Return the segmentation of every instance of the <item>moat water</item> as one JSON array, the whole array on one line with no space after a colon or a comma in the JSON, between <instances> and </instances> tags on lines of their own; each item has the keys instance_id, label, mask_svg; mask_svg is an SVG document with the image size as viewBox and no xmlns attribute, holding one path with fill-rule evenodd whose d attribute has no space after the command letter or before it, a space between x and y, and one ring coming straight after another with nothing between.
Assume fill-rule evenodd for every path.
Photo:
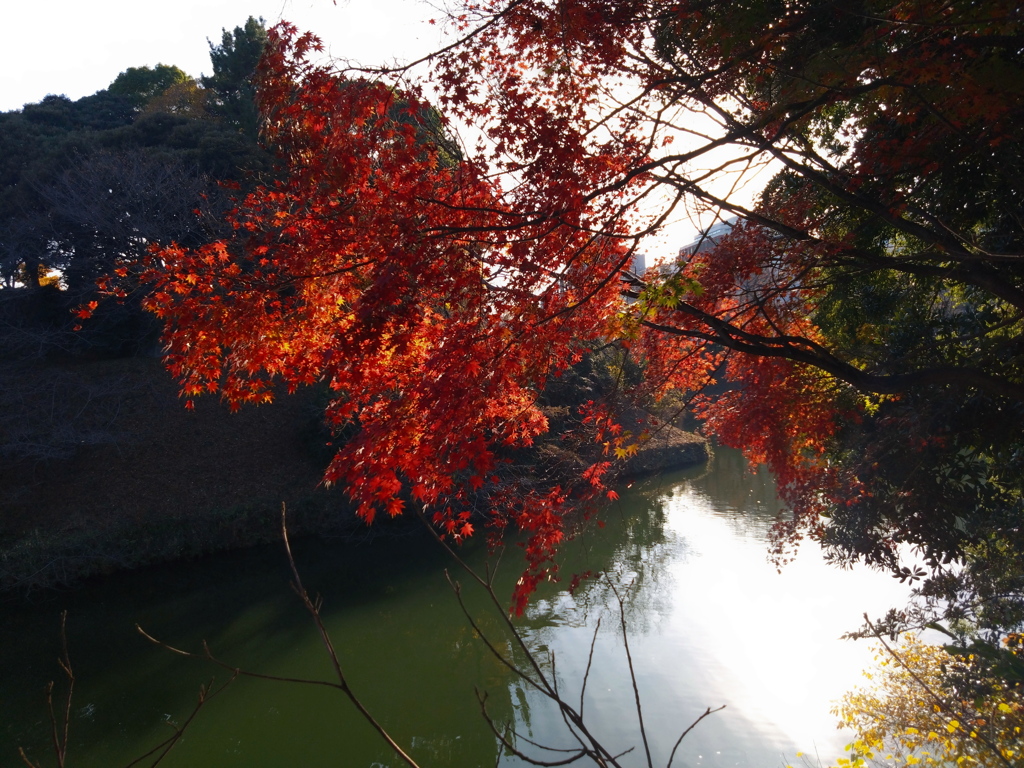
<instances>
[{"instance_id":1,"label":"moat water","mask_svg":"<svg viewBox=\"0 0 1024 768\"><path fill-rule=\"evenodd\" d=\"M622 765L646 765L623 643L618 591L655 766L665 766L679 734L707 708L726 707L695 726L679 747L673 766L743 766L828 765L841 755L850 735L836 730L831 703L862 680L860 671L872 661L868 643L840 640L867 612L876 616L905 601L907 589L884 573L832 568L810 542L781 573L766 559L769 528L785 513L768 473L748 473L738 453L720 449L709 466L651 478L624 489L604 513L604 528L593 526L564 549L561 583L545 584L518 625L526 643L548 674L553 664L564 698L578 704L585 675L584 713L590 728L615 753L635 748L621 759ZM75 680L67 764L82 768L124 766L172 734L194 709L200 685L217 689L231 674L207 660L185 658L151 644L134 629L136 624L169 645L202 654L203 643L227 665L288 678L332 679L332 667L315 628L291 588L283 547L271 547L109 577L71 592L41 596L31 604L5 605L0 637L0 766L20 765L17 747L44 764L53 764L44 688L53 679L61 692L59 614L67 609L67 633ZM308 590L323 597L322 615L352 687L368 708L422 766L517 766L525 763L502 750L481 713L478 695L486 694L487 711L496 723L540 744L568 748L574 743L553 706L494 657L463 614L444 573L463 583L468 608L484 635L518 664L526 660L502 628L501 617L440 548L423 534L354 544L299 542L294 549ZM338 690L241 677L205 705L161 766L231 768L402 765ZM510 546L497 566L496 591L506 603L522 565L520 551ZM463 550L467 562L481 571L494 562L476 543ZM545 760L562 759L566 753L544 753L520 738L521 750ZM570 575L588 571L602 574L569 592Z\"/></svg>"}]
</instances>

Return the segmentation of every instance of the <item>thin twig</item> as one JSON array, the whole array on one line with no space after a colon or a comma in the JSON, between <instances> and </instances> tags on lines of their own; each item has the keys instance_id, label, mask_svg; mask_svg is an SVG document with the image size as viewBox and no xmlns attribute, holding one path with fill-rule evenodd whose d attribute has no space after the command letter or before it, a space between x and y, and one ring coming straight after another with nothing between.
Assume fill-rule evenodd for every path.
<instances>
[{"instance_id":1,"label":"thin twig","mask_svg":"<svg viewBox=\"0 0 1024 768\"><path fill-rule=\"evenodd\" d=\"M585 757L591 757L601 765L602 763L585 747L577 750L561 749L546 746L533 741L512 729L512 736L517 740L522 740L545 751L573 753L567 758L554 761L544 761L526 754L517 748L514 742L504 733L500 731L486 709L487 694L477 691L478 699L483 717L494 735L503 747L522 760L536 766L558 766L567 765Z\"/></svg>"},{"instance_id":2,"label":"thin twig","mask_svg":"<svg viewBox=\"0 0 1024 768\"><path fill-rule=\"evenodd\" d=\"M194 658L208 661L230 672L234 675L276 682L280 682L304 685L321 686L343 691L342 686L337 683L325 680L287 677L272 675L250 671L229 664L213 655L207 644L203 643L204 654L197 654L173 647L149 635L146 631L136 624L136 629L144 638L166 650L190 658Z\"/></svg>"},{"instance_id":3,"label":"thin twig","mask_svg":"<svg viewBox=\"0 0 1024 768\"><path fill-rule=\"evenodd\" d=\"M711 714L718 712L724 709L726 705L722 705L713 709L709 707L695 720L685 729L677 740L671 752L666 768L671 768L676 752L686 735L700 722Z\"/></svg>"},{"instance_id":4,"label":"thin twig","mask_svg":"<svg viewBox=\"0 0 1024 768\"><path fill-rule=\"evenodd\" d=\"M562 715L571 721L575 729L572 733L593 760L600 766L619 766L614 757L588 730L581 716L564 700L558 696L555 688L549 680L495 593L490 580L485 580L466 563L438 533L426 518L421 508L417 510L417 516L435 539L465 571L483 588L534 672L535 678L521 671L489 645L496 657L558 706ZM448 576L464 614L472 627L479 633L478 626L469 613L461 597L461 586Z\"/></svg>"},{"instance_id":5,"label":"thin twig","mask_svg":"<svg viewBox=\"0 0 1024 768\"><path fill-rule=\"evenodd\" d=\"M209 688L201 685L200 689L197 704L181 726L169 725L174 729L174 733L167 739L126 765L125 768L132 768L160 750L160 755L150 764L150 768L154 768L165 758L184 735L186 730L202 708L208 701L222 692L235 680L236 676L234 675L211 693Z\"/></svg>"},{"instance_id":6,"label":"thin twig","mask_svg":"<svg viewBox=\"0 0 1024 768\"><path fill-rule=\"evenodd\" d=\"M318 605L311 600L303 585L292 553L288 536L286 518L286 505L282 503L281 521L283 538L289 564L294 580L293 586L313 620L320 634L322 642L329 656L341 689L365 719L378 733L410 768L419 768L418 764L403 750L380 723L371 714L349 686L333 643L321 617Z\"/></svg>"},{"instance_id":7,"label":"thin twig","mask_svg":"<svg viewBox=\"0 0 1024 768\"><path fill-rule=\"evenodd\" d=\"M62 611L61 616L60 634L62 647L61 655L58 659L58 663L68 679L68 686L65 698L63 717L63 723L59 724L54 708L53 695L55 683L51 680L46 687L46 694L51 740L58 768L64 768L69 737L69 731L72 702L75 679L70 661L66 631L67 611ZM19 747L19 755L28 768L39 768L38 764L33 763L26 754L23 748Z\"/></svg>"},{"instance_id":8,"label":"thin twig","mask_svg":"<svg viewBox=\"0 0 1024 768\"><path fill-rule=\"evenodd\" d=\"M582 718L584 711L584 697L592 664L596 642L601 623L601 617L598 617L590 646L587 663L581 687L579 713Z\"/></svg>"},{"instance_id":9,"label":"thin twig","mask_svg":"<svg viewBox=\"0 0 1024 768\"><path fill-rule=\"evenodd\" d=\"M642 704L628 640L628 634L623 600L610 577L606 575L608 583L618 603L620 619L625 651L633 690L640 731L645 750L648 768L653 768L653 761L651 755L642 712Z\"/></svg>"},{"instance_id":10,"label":"thin twig","mask_svg":"<svg viewBox=\"0 0 1024 768\"><path fill-rule=\"evenodd\" d=\"M291 550L286 521L286 505L282 503L281 514L282 535L293 580L292 586L313 620L332 665L337 682L322 680L282 677L252 672L227 664L214 656L205 642L203 658L231 672L233 676L242 676L273 681L329 687L341 691L352 703L361 715L377 732L398 756L411 768L420 768L413 758L406 753L368 710L349 685L336 650L320 614L321 603L319 598L315 601L311 599L303 584ZM195 659L198 655L168 645L154 638L136 625L137 631L152 642L174 653Z\"/></svg>"}]
</instances>

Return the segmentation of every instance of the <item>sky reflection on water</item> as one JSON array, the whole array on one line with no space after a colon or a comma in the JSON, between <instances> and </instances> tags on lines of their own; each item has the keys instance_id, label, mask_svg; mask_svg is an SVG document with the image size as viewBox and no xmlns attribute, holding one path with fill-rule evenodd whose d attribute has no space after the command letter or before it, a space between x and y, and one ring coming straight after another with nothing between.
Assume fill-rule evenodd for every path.
<instances>
[{"instance_id":1,"label":"sky reflection on water","mask_svg":"<svg viewBox=\"0 0 1024 768\"><path fill-rule=\"evenodd\" d=\"M910 589L885 574L862 569L842 570L824 563L818 545L805 541L795 559L779 572L767 559L768 529L783 511L768 473L744 473L739 455L720 449L715 465L700 477L670 476L642 484L622 497L620 514L630 520L610 570L619 585L633 584L627 611L627 626L655 763L664 766L677 736L705 707L727 706L690 732L676 757L676 766L769 766L801 763L799 751L813 764L829 762L842 755L850 734L836 730L830 705L847 690L862 683L861 671L870 664L873 650L867 642L842 641L839 636L858 627L865 612L875 616L904 603ZM598 617L603 617L597 654L588 689L595 699L589 714L599 723L597 730L618 745L640 744L635 715L625 711L632 702L613 594L598 584L572 602L564 592L534 608L543 614L553 601L564 615L572 612L567 603L576 602L573 627L538 631L545 645L555 650L566 688L576 695L585 667L585 650ZM647 528L634 522L646 505L659 524ZM533 734L557 738L536 723L551 721L533 715Z\"/></svg>"}]
</instances>

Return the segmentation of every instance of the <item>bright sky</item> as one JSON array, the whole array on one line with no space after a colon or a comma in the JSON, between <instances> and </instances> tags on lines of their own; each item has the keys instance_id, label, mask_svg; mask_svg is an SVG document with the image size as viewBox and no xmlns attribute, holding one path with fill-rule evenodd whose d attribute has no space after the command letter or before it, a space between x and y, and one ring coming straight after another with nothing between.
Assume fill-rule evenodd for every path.
<instances>
[{"instance_id":1,"label":"bright sky","mask_svg":"<svg viewBox=\"0 0 1024 768\"><path fill-rule=\"evenodd\" d=\"M23 104L37 102L49 94L63 94L74 100L105 88L126 68L162 63L177 66L193 76L211 72L207 39L219 43L222 29L241 26L250 15L264 18L269 26L282 18L321 36L332 55L371 64L412 60L438 47L439 27L425 23L440 14L423 0L309 0L178 0L172 3L149 0L8 0L4 5L5 42L0 48L0 112L21 108Z\"/></svg>"}]
</instances>

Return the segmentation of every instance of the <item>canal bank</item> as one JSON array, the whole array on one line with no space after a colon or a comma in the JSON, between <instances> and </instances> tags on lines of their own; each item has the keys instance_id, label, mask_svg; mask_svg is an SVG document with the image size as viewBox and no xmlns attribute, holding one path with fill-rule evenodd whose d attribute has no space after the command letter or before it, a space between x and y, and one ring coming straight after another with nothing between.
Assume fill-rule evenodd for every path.
<instances>
[{"instance_id":1,"label":"canal bank","mask_svg":"<svg viewBox=\"0 0 1024 768\"><path fill-rule=\"evenodd\" d=\"M10 418L4 446L21 459L0 463L0 593L18 596L40 589L71 586L88 577L280 541L280 504L286 503L292 535L361 540L371 536L406 534L414 520L378 521L370 528L355 517L341 490L323 488L319 482L330 455L329 436L321 426L325 393L311 388L234 414L214 398L198 398L193 411L183 408L175 384L157 358L130 358L121 360L29 363L4 369L5 397L17 399L17 419ZM649 474L701 463L709 457L705 440L631 409L622 419L636 436L637 453L615 470L620 476ZM536 467L570 473L601 457L573 454L552 438L521 458Z\"/></svg>"}]
</instances>

